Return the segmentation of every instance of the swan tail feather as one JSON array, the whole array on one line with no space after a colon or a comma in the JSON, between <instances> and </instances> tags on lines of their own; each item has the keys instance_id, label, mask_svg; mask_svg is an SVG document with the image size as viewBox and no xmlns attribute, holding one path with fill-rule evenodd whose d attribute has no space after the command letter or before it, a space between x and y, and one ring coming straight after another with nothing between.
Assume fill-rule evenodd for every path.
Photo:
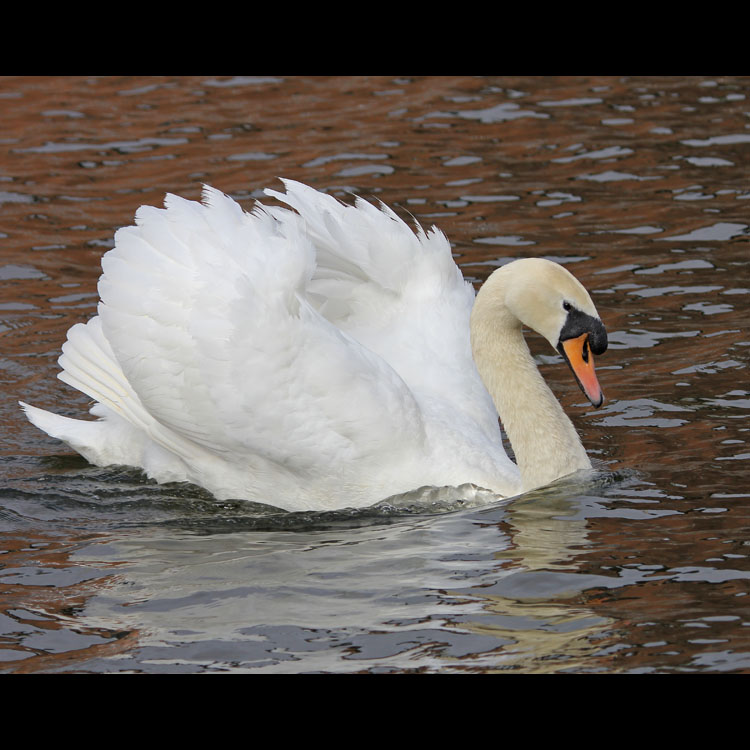
<instances>
[{"instance_id":1,"label":"swan tail feather","mask_svg":"<svg viewBox=\"0 0 750 750\"><path fill-rule=\"evenodd\" d=\"M50 436L63 442L94 465L103 466L114 464L138 466L142 461L144 443L142 433L134 429L129 423L110 412L106 415L105 408L98 404L92 407L91 412L101 414L102 418L94 420L81 420L59 415L21 401L18 401L26 416L32 424Z\"/></svg>"},{"instance_id":2,"label":"swan tail feather","mask_svg":"<svg viewBox=\"0 0 750 750\"><path fill-rule=\"evenodd\" d=\"M143 462L144 449L153 442L181 458L195 452L187 441L156 421L147 411L125 376L108 341L104 335L100 317L96 316L84 324L71 326L58 363L62 368L56 377L96 401L89 413L100 418L94 421L73 419L52 413L21 402L26 415L33 424L51 436L61 440L96 465L118 464L139 465Z\"/></svg>"}]
</instances>

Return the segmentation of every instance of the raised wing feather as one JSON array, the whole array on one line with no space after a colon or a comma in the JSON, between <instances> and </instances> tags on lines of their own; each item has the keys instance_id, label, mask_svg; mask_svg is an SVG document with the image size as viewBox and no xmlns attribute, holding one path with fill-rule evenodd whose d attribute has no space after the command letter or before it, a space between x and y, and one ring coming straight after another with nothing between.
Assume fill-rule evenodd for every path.
<instances>
[{"instance_id":1,"label":"raised wing feather","mask_svg":"<svg viewBox=\"0 0 750 750\"><path fill-rule=\"evenodd\" d=\"M99 312L103 331L126 378L147 413L178 436L234 462L255 454L298 474L331 471L324 459L327 454L344 463L366 456L384 457L401 445L420 446L425 438L420 410L413 394L389 363L321 315L310 301L316 267L315 250L300 224L275 218L260 208L249 215L227 196L207 187L203 205L168 195L164 209L142 207L136 215L136 226L118 230L115 248L103 257Z\"/></svg>"},{"instance_id":2,"label":"raised wing feather","mask_svg":"<svg viewBox=\"0 0 750 750\"><path fill-rule=\"evenodd\" d=\"M423 410L437 409L451 422L460 414L466 417L465 430L479 428L491 442L500 444L497 412L476 369L471 350L470 319L475 293L454 262L448 240L435 226L426 232L418 223L413 230L384 204L377 207L358 197L352 207L296 181L283 180L287 192L265 191L295 209L296 213L283 209L267 209L284 227L298 226L315 247L315 267L306 289L307 297L322 315L391 365L415 395Z\"/></svg>"}]
</instances>

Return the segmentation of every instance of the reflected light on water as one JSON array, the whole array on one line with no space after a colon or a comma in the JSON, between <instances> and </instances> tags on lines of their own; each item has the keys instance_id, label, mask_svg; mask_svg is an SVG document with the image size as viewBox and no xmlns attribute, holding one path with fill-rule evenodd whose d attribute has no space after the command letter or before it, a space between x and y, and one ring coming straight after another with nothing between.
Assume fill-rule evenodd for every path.
<instances>
[{"instance_id":1,"label":"reflected light on water","mask_svg":"<svg viewBox=\"0 0 750 750\"><path fill-rule=\"evenodd\" d=\"M750 670L748 431L748 288L747 77L289 77L279 76L105 77L1 77L0 256L0 376L3 380L0 497L0 672L745 672ZM156 484L124 467L93 468L27 423L16 404L19 399L79 418L88 400L56 379L58 355L69 326L95 315L101 256L141 204L160 205L167 191L197 200L203 183L213 184L248 208L280 176L301 180L349 202L353 194L384 201L405 218L445 231L464 274L477 288L495 268L519 257L542 256L566 264L590 291L609 331L610 349L596 364L607 399L599 411L586 405L559 356L537 335L527 339L540 369L580 431L597 472L504 501L472 487L424 492L361 511L294 515L269 505L218 502L197 487Z\"/></svg>"}]
</instances>

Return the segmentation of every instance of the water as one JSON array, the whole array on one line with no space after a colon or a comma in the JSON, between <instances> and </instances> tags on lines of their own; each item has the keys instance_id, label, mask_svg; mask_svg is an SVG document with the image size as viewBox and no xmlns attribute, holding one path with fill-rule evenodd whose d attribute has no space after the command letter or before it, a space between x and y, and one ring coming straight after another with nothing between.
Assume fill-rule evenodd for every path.
<instances>
[{"instance_id":1,"label":"water","mask_svg":"<svg viewBox=\"0 0 750 750\"><path fill-rule=\"evenodd\" d=\"M750 79L744 78L262 77L0 78L0 417L0 672L750 672L749 353ZM206 181L248 206L278 176L292 177L346 198L348 192L372 196L447 232L465 276L480 284L495 267L513 258L540 255L565 263L589 289L608 328L611 345L597 367L607 400L598 412L587 405L564 364L538 336L529 339L542 371L578 427L598 469L595 478L570 478L505 503L470 488L357 512L294 514L238 502L217 503L198 487L152 484L135 470L93 467L29 425L16 405L19 399L72 416L83 416L88 399L56 380L56 358L69 326L94 315L100 257L140 204L159 205L166 191L197 199Z\"/></svg>"}]
</instances>

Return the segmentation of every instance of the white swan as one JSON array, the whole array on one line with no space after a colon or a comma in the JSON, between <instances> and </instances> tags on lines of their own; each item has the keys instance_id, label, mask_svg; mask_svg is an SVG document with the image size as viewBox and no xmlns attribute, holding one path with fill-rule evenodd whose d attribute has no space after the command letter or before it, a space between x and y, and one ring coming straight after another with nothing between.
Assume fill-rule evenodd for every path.
<instances>
[{"instance_id":1,"label":"white swan","mask_svg":"<svg viewBox=\"0 0 750 750\"><path fill-rule=\"evenodd\" d=\"M518 260L495 270L476 296L453 261L448 241L436 228L412 230L384 205L378 208L359 198L353 207L299 183L285 179L286 194L265 191L296 210L258 205L249 213L224 194L206 186L203 204L168 195L163 209L141 206L134 225L117 231L114 248L103 256L98 317L70 329L59 361L62 380L93 398L96 421L72 420L20 402L31 422L98 465L121 464L140 467L157 482L188 481L208 489L219 499L247 499L293 510L361 507L424 486L478 485L504 496L514 495L591 465L573 426L538 372L522 335L522 324L539 332L565 357L594 407L603 402L591 356L607 349L606 331L586 290L564 267L543 259ZM518 466L508 458L502 446L498 412L513 446Z\"/></svg>"}]
</instances>

